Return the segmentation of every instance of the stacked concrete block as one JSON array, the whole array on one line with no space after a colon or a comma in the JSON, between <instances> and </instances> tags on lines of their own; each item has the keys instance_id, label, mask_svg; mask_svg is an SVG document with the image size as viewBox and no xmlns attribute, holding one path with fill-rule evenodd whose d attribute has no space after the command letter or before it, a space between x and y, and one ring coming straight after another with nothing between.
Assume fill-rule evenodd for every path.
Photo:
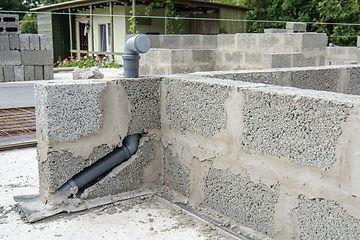
<instances>
[{"instance_id":1,"label":"stacked concrete block","mask_svg":"<svg viewBox=\"0 0 360 240\"><path fill-rule=\"evenodd\" d=\"M202 71L209 71L214 70L215 51L211 49L150 49L147 53L143 55L140 61L141 66L140 69L140 75L165 75L177 73L191 72Z\"/></svg>"},{"instance_id":2,"label":"stacked concrete block","mask_svg":"<svg viewBox=\"0 0 360 240\"><path fill-rule=\"evenodd\" d=\"M194 73L195 75L199 75L232 80L245 82L260 83L283 86L295 87L295 88L334 92L346 94L360 95L360 67L356 65L352 66L343 66L336 65L332 66L312 67L280 69L252 70L208 72ZM273 57L271 54L269 57Z\"/></svg>"},{"instance_id":3,"label":"stacked concrete block","mask_svg":"<svg viewBox=\"0 0 360 240\"><path fill-rule=\"evenodd\" d=\"M294 33L302 33L306 32L307 23L306 25L306 23L296 22L287 22L286 25L286 30L288 30Z\"/></svg>"},{"instance_id":4,"label":"stacked concrete block","mask_svg":"<svg viewBox=\"0 0 360 240\"><path fill-rule=\"evenodd\" d=\"M286 28L284 29L264 29L264 33L300 33L305 33L306 31L307 24L306 23L296 22L287 22L286 24Z\"/></svg>"},{"instance_id":5,"label":"stacked concrete block","mask_svg":"<svg viewBox=\"0 0 360 240\"><path fill-rule=\"evenodd\" d=\"M264 60L263 67L266 68L287 68L291 66L291 54L285 53L283 54L264 54Z\"/></svg>"},{"instance_id":6,"label":"stacked concrete block","mask_svg":"<svg viewBox=\"0 0 360 240\"><path fill-rule=\"evenodd\" d=\"M144 57L140 64L142 69L140 73L146 75L157 74L165 74L191 72L198 71L199 67L192 60L193 54L199 54L192 51L207 51L211 50L212 54L207 54L201 61L209 64L202 64L199 69L220 70L229 70L252 69L318 66L322 66L325 64L326 54L327 38L326 34L308 33L303 32L304 24L300 23L288 23L289 29L280 33L270 33L258 34L250 33L211 35L150 35L151 47L155 51L173 50L171 55L180 56L186 56L187 63L181 62L180 67L178 62L174 61L164 65L151 67L155 63L152 57ZM151 51L144 55L155 55ZM151 70L158 68L159 71ZM195 62L200 62L199 59Z\"/></svg>"},{"instance_id":7,"label":"stacked concrete block","mask_svg":"<svg viewBox=\"0 0 360 240\"><path fill-rule=\"evenodd\" d=\"M184 35L176 35L172 34L170 35L148 35L151 42L151 48L176 49L216 49L218 41L217 42L218 35L192 35L188 34ZM129 39L133 35L129 34L125 36L125 40Z\"/></svg>"},{"instance_id":8,"label":"stacked concrete block","mask_svg":"<svg viewBox=\"0 0 360 240\"><path fill-rule=\"evenodd\" d=\"M2 68L2 76L0 79L1 82L18 81L45 80L53 79L52 52L50 48L50 39L47 35L31 34L19 34L19 32L10 32L12 31L0 34L0 68ZM19 25L18 19L17 15L0 14L0 18L3 20L10 19L16 19L11 24Z\"/></svg>"},{"instance_id":9,"label":"stacked concrete block","mask_svg":"<svg viewBox=\"0 0 360 240\"><path fill-rule=\"evenodd\" d=\"M16 34L20 34L21 32L20 26L19 23L19 16L14 14L0 14L0 35Z\"/></svg>"},{"instance_id":10,"label":"stacked concrete block","mask_svg":"<svg viewBox=\"0 0 360 240\"><path fill-rule=\"evenodd\" d=\"M326 50L327 53L325 61L325 65L338 65L357 64L357 47L343 47L336 46L332 47L327 47Z\"/></svg>"},{"instance_id":11,"label":"stacked concrete block","mask_svg":"<svg viewBox=\"0 0 360 240\"><path fill-rule=\"evenodd\" d=\"M264 29L264 33L268 33L272 34L275 33L288 33L290 32L286 29Z\"/></svg>"}]
</instances>

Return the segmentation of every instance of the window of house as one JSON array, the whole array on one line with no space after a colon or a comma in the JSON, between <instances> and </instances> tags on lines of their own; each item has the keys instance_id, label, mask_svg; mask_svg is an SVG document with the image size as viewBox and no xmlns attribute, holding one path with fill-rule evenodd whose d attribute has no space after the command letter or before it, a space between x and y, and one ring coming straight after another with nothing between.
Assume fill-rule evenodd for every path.
<instances>
[{"instance_id":1,"label":"window of house","mask_svg":"<svg viewBox=\"0 0 360 240\"><path fill-rule=\"evenodd\" d=\"M100 36L100 51L107 52L111 51L111 25L109 24L101 24L99 25L100 29L99 28Z\"/></svg>"}]
</instances>

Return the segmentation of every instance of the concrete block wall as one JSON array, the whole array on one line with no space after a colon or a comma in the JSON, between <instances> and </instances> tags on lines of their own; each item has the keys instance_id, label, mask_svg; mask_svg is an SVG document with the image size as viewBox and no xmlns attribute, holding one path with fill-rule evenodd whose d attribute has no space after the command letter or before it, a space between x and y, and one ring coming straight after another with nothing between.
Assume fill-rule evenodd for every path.
<instances>
[{"instance_id":1,"label":"concrete block wall","mask_svg":"<svg viewBox=\"0 0 360 240\"><path fill-rule=\"evenodd\" d=\"M46 80L53 79L53 68L52 51L50 47L50 39L48 35L32 34L20 34L20 32L7 30L16 26L20 27L18 20L18 15L8 14L0 14L0 78L0 82L29 81L34 80ZM6 22L3 21L9 19L14 19L14 21ZM5 31L1 32L2 27ZM11 27L5 27L9 25Z\"/></svg>"},{"instance_id":2,"label":"concrete block wall","mask_svg":"<svg viewBox=\"0 0 360 240\"><path fill-rule=\"evenodd\" d=\"M165 184L188 198L191 203L211 208L244 225L275 239L357 239L360 233L359 184L360 179L357 174L359 170L357 146L360 142L358 135L360 97L334 93L258 84L181 76L174 77L168 76L163 81L164 88L162 125L164 153L164 174Z\"/></svg>"},{"instance_id":3,"label":"concrete block wall","mask_svg":"<svg viewBox=\"0 0 360 240\"><path fill-rule=\"evenodd\" d=\"M145 75L162 74L169 74L199 71L222 70L256 69L269 68L299 67L310 66L323 66L325 62L327 39L326 34L308 33L290 34L233 34L211 35L149 35L152 44L151 50L142 56L140 63L141 69L141 74Z\"/></svg>"},{"instance_id":4,"label":"concrete block wall","mask_svg":"<svg viewBox=\"0 0 360 240\"><path fill-rule=\"evenodd\" d=\"M246 33L247 34L221 35L218 36L218 46L219 56L216 62L215 69L220 70L252 69L273 68L295 67L312 66L323 66L326 54L325 49L327 42L327 38L326 34L308 33L278 33L270 34L264 33L260 34ZM236 54L240 56L238 61L227 61L227 56ZM281 65L286 62L288 62L284 65Z\"/></svg>"},{"instance_id":5,"label":"concrete block wall","mask_svg":"<svg viewBox=\"0 0 360 240\"><path fill-rule=\"evenodd\" d=\"M333 47L327 47L326 50L326 54L325 65L342 65L353 64L357 64L357 47L344 47L337 46Z\"/></svg>"},{"instance_id":6,"label":"concrete block wall","mask_svg":"<svg viewBox=\"0 0 360 240\"><path fill-rule=\"evenodd\" d=\"M40 186L40 197L45 203L49 193L53 192L74 175L95 162L119 145L127 134L142 133L139 150L126 164L116 168L107 176L83 192L80 201L116 194L137 189L160 187L164 184L187 198L190 204L207 207L219 212L237 222L275 239L357 239L360 235L360 191L358 187L360 183L357 147L360 143L360 96L272 85L285 83L300 84L302 79L309 79L301 84L311 87L310 83L324 78L323 84L329 82L329 88L335 89L335 78L327 78L337 73L341 76L349 74L349 85L356 85L359 69L355 67L344 68L328 67L327 73L316 68L301 72L292 68L286 81L281 76L289 73L275 70L241 71L228 72L221 75L207 73L171 75L164 77L144 77L136 79L61 81L36 83L36 105ZM235 81L241 79L251 79L246 81Z\"/></svg>"},{"instance_id":7,"label":"concrete block wall","mask_svg":"<svg viewBox=\"0 0 360 240\"><path fill-rule=\"evenodd\" d=\"M245 82L260 83L282 86L294 87L302 89L310 89L322 91L327 91L347 94L356 95L360 95L360 65L343 65L345 66L336 65L334 66L310 67L296 68L253 70L225 71L216 71L192 73L193 75L211 77Z\"/></svg>"},{"instance_id":8,"label":"concrete block wall","mask_svg":"<svg viewBox=\"0 0 360 240\"><path fill-rule=\"evenodd\" d=\"M140 75L166 75L170 74L191 72L202 71L209 71L214 70L214 60L216 57L216 51L209 49L150 49L149 52L141 56L140 63Z\"/></svg>"},{"instance_id":9,"label":"concrete block wall","mask_svg":"<svg viewBox=\"0 0 360 240\"><path fill-rule=\"evenodd\" d=\"M147 35L150 39L151 43L151 48L155 48L178 49L217 49L217 41L218 35L193 35L189 34L183 35L173 34L168 35ZM130 37L134 35L126 35L126 39L130 38Z\"/></svg>"}]
</instances>

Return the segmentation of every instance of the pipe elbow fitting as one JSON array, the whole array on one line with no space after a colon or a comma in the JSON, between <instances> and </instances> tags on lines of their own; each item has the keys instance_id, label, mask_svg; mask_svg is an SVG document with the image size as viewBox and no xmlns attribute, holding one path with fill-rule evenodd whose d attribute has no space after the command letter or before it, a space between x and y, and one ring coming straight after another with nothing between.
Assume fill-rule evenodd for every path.
<instances>
[{"instance_id":1,"label":"pipe elbow fitting","mask_svg":"<svg viewBox=\"0 0 360 240\"><path fill-rule=\"evenodd\" d=\"M124 139L124 141L123 145L126 147L130 154L131 155L135 153L137 151L139 142L139 134L136 134L128 136Z\"/></svg>"},{"instance_id":2,"label":"pipe elbow fitting","mask_svg":"<svg viewBox=\"0 0 360 240\"><path fill-rule=\"evenodd\" d=\"M150 48L151 42L150 44L150 39L144 34L138 34L128 39L125 45L124 51L124 55L138 55L141 53L146 53Z\"/></svg>"},{"instance_id":3,"label":"pipe elbow fitting","mask_svg":"<svg viewBox=\"0 0 360 240\"><path fill-rule=\"evenodd\" d=\"M150 48L150 44L151 46L150 40L146 35L142 34L139 34L134 36L127 40L126 45L125 43L124 53L122 57L123 58L124 76L126 78L137 78L139 75L139 65L140 53L146 53Z\"/></svg>"}]
</instances>

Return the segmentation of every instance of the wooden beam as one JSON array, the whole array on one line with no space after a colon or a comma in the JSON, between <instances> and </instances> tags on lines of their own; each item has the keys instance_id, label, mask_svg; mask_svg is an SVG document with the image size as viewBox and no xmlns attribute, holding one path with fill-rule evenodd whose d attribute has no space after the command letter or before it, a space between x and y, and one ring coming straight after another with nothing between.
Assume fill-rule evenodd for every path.
<instances>
[{"instance_id":1,"label":"wooden beam","mask_svg":"<svg viewBox=\"0 0 360 240\"><path fill-rule=\"evenodd\" d=\"M110 14L110 20L111 36L111 52L114 52L114 28L113 23L114 25L113 16L113 6L111 1L109 2ZM115 63L114 55L110 56L113 58L111 58Z\"/></svg>"},{"instance_id":2,"label":"wooden beam","mask_svg":"<svg viewBox=\"0 0 360 240\"><path fill-rule=\"evenodd\" d=\"M136 32L136 17L135 19L136 13L136 0L132 0L132 14L134 27L133 28L133 34L137 33Z\"/></svg>"},{"instance_id":3,"label":"wooden beam","mask_svg":"<svg viewBox=\"0 0 360 240\"><path fill-rule=\"evenodd\" d=\"M94 28L93 23L93 5L90 4L90 25L91 31L90 29L91 37L91 51L94 51L94 31L93 26Z\"/></svg>"},{"instance_id":4,"label":"wooden beam","mask_svg":"<svg viewBox=\"0 0 360 240\"><path fill-rule=\"evenodd\" d=\"M69 32L70 36L70 49L73 49L73 40L72 31L73 33L72 29L73 31L72 26L72 21L71 10L70 8L68 9L69 13L69 26L70 34ZM72 58L72 53L70 53L71 55Z\"/></svg>"}]
</instances>

